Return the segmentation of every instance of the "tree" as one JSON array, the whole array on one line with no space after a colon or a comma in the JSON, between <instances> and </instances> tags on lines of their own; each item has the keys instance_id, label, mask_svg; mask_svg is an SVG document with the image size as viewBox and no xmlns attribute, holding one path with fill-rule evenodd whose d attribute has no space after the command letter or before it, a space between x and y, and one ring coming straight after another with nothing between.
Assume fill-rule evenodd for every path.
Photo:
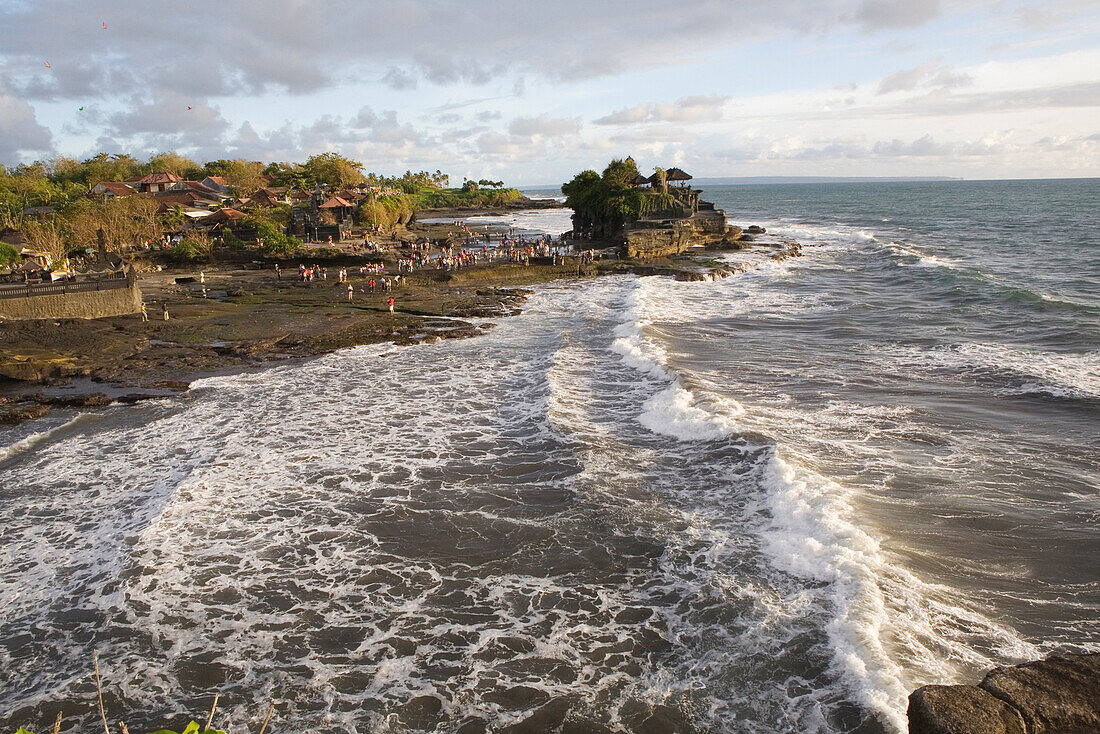
<instances>
[{"instance_id":1,"label":"tree","mask_svg":"<svg viewBox=\"0 0 1100 734\"><path fill-rule=\"evenodd\" d=\"M79 169L73 171L70 180L84 185L89 188L102 181L125 181L140 178L142 163L131 155L112 155L105 153L100 153L82 162Z\"/></svg>"},{"instance_id":2,"label":"tree","mask_svg":"<svg viewBox=\"0 0 1100 734\"><path fill-rule=\"evenodd\" d=\"M164 152L152 156L142 168L144 173L170 173L188 180L194 180L202 177L203 169L193 160L173 152Z\"/></svg>"},{"instance_id":3,"label":"tree","mask_svg":"<svg viewBox=\"0 0 1100 734\"><path fill-rule=\"evenodd\" d=\"M97 230L103 229L107 248L113 251L124 253L162 236L164 231L164 224L158 213L158 203L152 198L133 196L98 202L82 199L75 202L67 209L73 245L80 248L95 246Z\"/></svg>"},{"instance_id":4,"label":"tree","mask_svg":"<svg viewBox=\"0 0 1100 734\"><path fill-rule=\"evenodd\" d=\"M341 187L363 182L365 178L362 172L363 164L357 161L351 160L333 152L328 152L310 157L301 167L305 179L310 185L327 184L336 187Z\"/></svg>"},{"instance_id":5,"label":"tree","mask_svg":"<svg viewBox=\"0 0 1100 734\"><path fill-rule=\"evenodd\" d=\"M604 171L602 177L609 190L622 190L631 188L634 180L639 174L635 161L631 156L623 160L615 159L611 161Z\"/></svg>"},{"instance_id":6,"label":"tree","mask_svg":"<svg viewBox=\"0 0 1100 734\"><path fill-rule=\"evenodd\" d=\"M62 267L67 256L66 240L61 221L55 217L30 220L23 223L22 233L30 249L47 256L47 267L56 269Z\"/></svg>"},{"instance_id":7,"label":"tree","mask_svg":"<svg viewBox=\"0 0 1100 734\"><path fill-rule=\"evenodd\" d=\"M235 159L231 160L221 159L207 162L201 172L206 176L219 176L224 178L235 194L242 196L253 193L268 183L264 176L264 163L257 161L249 161L242 159Z\"/></svg>"}]
</instances>

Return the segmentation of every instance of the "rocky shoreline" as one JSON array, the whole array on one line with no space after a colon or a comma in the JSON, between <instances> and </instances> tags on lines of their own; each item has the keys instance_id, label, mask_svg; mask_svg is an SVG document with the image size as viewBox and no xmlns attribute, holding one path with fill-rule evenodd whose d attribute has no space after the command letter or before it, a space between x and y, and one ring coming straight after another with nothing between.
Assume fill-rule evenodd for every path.
<instances>
[{"instance_id":1,"label":"rocky shoreline","mask_svg":"<svg viewBox=\"0 0 1100 734\"><path fill-rule=\"evenodd\" d=\"M908 716L910 734L1084 734L1100 732L1100 653L1053 655L1044 660L1010 667L995 668L977 685L926 685L909 696Z\"/></svg>"}]
</instances>

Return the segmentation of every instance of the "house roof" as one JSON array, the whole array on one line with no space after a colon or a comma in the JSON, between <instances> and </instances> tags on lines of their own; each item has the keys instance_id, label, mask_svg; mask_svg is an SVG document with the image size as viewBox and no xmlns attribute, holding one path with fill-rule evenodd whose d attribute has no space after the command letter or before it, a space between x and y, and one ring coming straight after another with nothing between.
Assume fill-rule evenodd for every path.
<instances>
[{"instance_id":1,"label":"house roof","mask_svg":"<svg viewBox=\"0 0 1100 734\"><path fill-rule=\"evenodd\" d=\"M367 197L367 194L349 189L346 189L337 193L336 196L346 201L350 201L352 202L360 200Z\"/></svg>"},{"instance_id":2,"label":"house roof","mask_svg":"<svg viewBox=\"0 0 1100 734\"><path fill-rule=\"evenodd\" d=\"M631 182L634 185L641 185L646 184L651 182L650 178L638 174Z\"/></svg>"},{"instance_id":3,"label":"house roof","mask_svg":"<svg viewBox=\"0 0 1100 734\"><path fill-rule=\"evenodd\" d=\"M339 196L333 196L318 207L320 208L330 208L350 207L355 206Z\"/></svg>"},{"instance_id":4,"label":"house roof","mask_svg":"<svg viewBox=\"0 0 1100 734\"><path fill-rule=\"evenodd\" d=\"M666 179L669 181L682 181L691 180L693 177L682 170L674 167L669 169L666 173Z\"/></svg>"},{"instance_id":5,"label":"house roof","mask_svg":"<svg viewBox=\"0 0 1100 734\"><path fill-rule=\"evenodd\" d=\"M229 208L224 208L215 212L202 220L204 224L208 223L213 224L231 221L248 216L242 212Z\"/></svg>"},{"instance_id":6,"label":"house roof","mask_svg":"<svg viewBox=\"0 0 1100 734\"><path fill-rule=\"evenodd\" d=\"M277 197L270 192L264 189L261 189L244 202L245 205L257 205L274 206L279 203Z\"/></svg>"},{"instance_id":7,"label":"house roof","mask_svg":"<svg viewBox=\"0 0 1100 734\"><path fill-rule=\"evenodd\" d=\"M221 197L226 195L209 187L198 181L183 180L176 183L177 186L182 186L195 191L200 194L209 194Z\"/></svg>"},{"instance_id":8,"label":"house roof","mask_svg":"<svg viewBox=\"0 0 1100 734\"><path fill-rule=\"evenodd\" d=\"M141 178L137 183L142 184L174 183L182 180L180 177L170 173L151 173Z\"/></svg>"},{"instance_id":9,"label":"house roof","mask_svg":"<svg viewBox=\"0 0 1100 734\"><path fill-rule=\"evenodd\" d=\"M228 186L228 182L224 177L218 176L209 176L203 180L208 180L213 182L221 186Z\"/></svg>"},{"instance_id":10,"label":"house roof","mask_svg":"<svg viewBox=\"0 0 1100 734\"><path fill-rule=\"evenodd\" d=\"M121 196L131 195L136 193L134 189L126 183L110 181L101 181L91 188L94 190L95 188L102 187L110 191L116 195Z\"/></svg>"}]
</instances>

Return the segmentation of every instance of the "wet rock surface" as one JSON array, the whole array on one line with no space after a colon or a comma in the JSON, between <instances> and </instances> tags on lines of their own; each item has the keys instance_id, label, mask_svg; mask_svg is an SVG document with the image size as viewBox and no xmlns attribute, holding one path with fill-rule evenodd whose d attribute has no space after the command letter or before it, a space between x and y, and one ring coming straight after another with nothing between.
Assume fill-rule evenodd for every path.
<instances>
[{"instance_id":1,"label":"wet rock surface","mask_svg":"<svg viewBox=\"0 0 1100 734\"><path fill-rule=\"evenodd\" d=\"M908 713L910 734L1083 734L1100 731L1100 654L1066 654L1016 666L994 669L976 686L924 686L910 695Z\"/></svg>"}]
</instances>

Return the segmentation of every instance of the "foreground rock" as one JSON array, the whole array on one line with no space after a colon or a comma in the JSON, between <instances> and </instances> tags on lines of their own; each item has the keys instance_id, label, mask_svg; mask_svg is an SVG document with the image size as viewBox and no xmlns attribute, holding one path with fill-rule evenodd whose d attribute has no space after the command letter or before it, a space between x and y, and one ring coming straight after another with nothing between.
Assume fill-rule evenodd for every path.
<instances>
[{"instance_id":1,"label":"foreground rock","mask_svg":"<svg viewBox=\"0 0 1100 734\"><path fill-rule=\"evenodd\" d=\"M1012 667L994 669L976 686L925 686L910 694L908 712L910 734L1083 734L1100 731L1100 654L1082 655L1067 654Z\"/></svg>"}]
</instances>

